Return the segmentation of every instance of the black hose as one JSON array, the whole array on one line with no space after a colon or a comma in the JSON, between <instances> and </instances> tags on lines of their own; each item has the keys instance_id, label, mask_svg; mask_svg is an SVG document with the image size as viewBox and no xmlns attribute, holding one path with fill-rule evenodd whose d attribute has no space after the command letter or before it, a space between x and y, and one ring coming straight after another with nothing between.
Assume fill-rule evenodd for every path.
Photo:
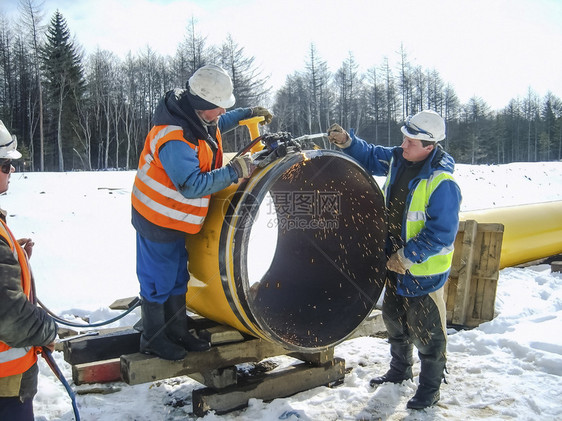
<instances>
[{"instance_id":1,"label":"black hose","mask_svg":"<svg viewBox=\"0 0 562 421\"><path fill-rule=\"evenodd\" d=\"M61 318L55 314L50 310L37 298L37 302L56 322L67 326L81 328L98 327L110 324L124 317L141 304L140 298L136 297L131 306L131 307L121 314L111 319L102 322L82 324L70 322Z\"/></svg>"}]
</instances>

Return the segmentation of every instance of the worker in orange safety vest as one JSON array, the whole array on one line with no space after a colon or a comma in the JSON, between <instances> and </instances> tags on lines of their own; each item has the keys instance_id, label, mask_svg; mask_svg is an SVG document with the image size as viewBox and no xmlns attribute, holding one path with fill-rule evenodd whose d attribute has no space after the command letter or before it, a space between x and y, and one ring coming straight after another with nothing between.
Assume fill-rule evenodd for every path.
<instances>
[{"instance_id":1,"label":"worker in orange safety vest","mask_svg":"<svg viewBox=\"0 0 562 421\"><path fill-rule=\"evenodd\" d=\"M6 223L6 213L0 209L0 420L33 420L33 398L37 391L37 379L38 375L37 356L41 346L46 346L53 350L57 329L55 322L44 310L33 304L33 288L30 268L28 262L34 243L28 238L16 240ZM7 191L11 173L15 171L11 160L21 158L21 153L17 151L17 139L11 135L0 120L0 194Z\"/></svg>"},{"instance_id":2,"label":"worker in orange safety vest","mask_svg":"<svg viewBox=\"0 0 562 421\"><path fill-rule=\"evenodd\" d=\"M239 156L223 167L223 153L221 133L235 127L242 120L256 116L264 116L264 124L271 121L272 115L265 107L239 108L226 112L235 102L232 80L225 70L215 65L206 65L197 70L189 79L185 89L175 89L166 93L154 112L153 125L146 138L139 162L132 193L132 223L136 231L137 255L137 275L140 285L142 324L140 347L142 353L153 354L168 360L180 360L186 356L186 351L206 351L211 344L189 333L185 302L189 276L187 268L188 257L185 245L186 235L199 232L205 220L211 195L251 175L255 167L248 156Z\"/></svg>"}]
</instances>

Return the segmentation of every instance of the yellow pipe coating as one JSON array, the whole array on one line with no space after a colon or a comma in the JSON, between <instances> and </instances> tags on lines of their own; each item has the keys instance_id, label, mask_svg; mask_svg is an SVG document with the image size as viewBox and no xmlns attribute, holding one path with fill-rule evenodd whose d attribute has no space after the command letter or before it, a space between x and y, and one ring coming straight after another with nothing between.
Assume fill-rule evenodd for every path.
<instances>
[{"instance_id":1,"label":"yellow pipe coating","mask_svg":"<svg viewBox=\"0 0 562 421\"><path fill-rule=\"evenodd\" d=\"M226 209L230 201L229 197L237 190L238 185L233 185L217 193L213 194L208 214L204 225L200 233L187 236L186 245L189 257L189 267L190 277L186 301L188 308L203 316L215 321L232 326L239 330L250 333L243 325L234 314L225 294L225 290L222 286L219 264L219 242ZM230 259L224 259L224 264L231 265Z\"/></svg>"},{"instance_id":2,"label":"yellow pipe coating","mask_svg":"<svg viewBox=\"0 0 562 421\"><path fill-rule=\"evenodd\" d=\"M475 220L480 223L500 223L504 225L504 231L500 261L500 268L509 267L547 257L562 253L562 201L549 202L481 210L466 212L461 212L460 220Z\"/></svg>"},{"instance_id":3,"label":"yellow pipe coating","mask_svg":"<svg viewBox=\"0 0 562 421\"><path fill-rule=\"evenodd\" d=\"M219 265L221 261L219 254L220 237L226 212L232 196L237 190L240 183L236 183L212 195L208 214L201 232L195 235L187 235L186 246L189 255L197 256L193 259L189 259L190 280L188 284L188 290L186 301L188 308L207 318L232 326L239 330L252 334L241 322L233 312L222 283ZM265 119L262 115L239 121L239 125L247 127L251 140L255 139L260 136L259 129L259 123ZM250 152L254 153L264 148L263 142L259 142L251 148ZM221 260L228 266L227 270L231 273L232 259L225 258ZM243 310L239 308L239 310L247 323L250 321L244 316ZM228 254L232 256L230 249Z\"/></svg>"}]
</instances>

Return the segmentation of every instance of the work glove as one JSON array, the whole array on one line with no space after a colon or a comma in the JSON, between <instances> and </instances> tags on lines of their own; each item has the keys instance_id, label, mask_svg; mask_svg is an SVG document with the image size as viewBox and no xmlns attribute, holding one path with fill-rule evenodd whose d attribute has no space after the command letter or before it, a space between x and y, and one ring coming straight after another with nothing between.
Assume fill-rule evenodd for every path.
<instances>
[{"instance_id":1,"label":"work glove","mask_svg":"<svg viewBox=\"0 0 562 421\"><path fill-rule=\"evenodd\" d=\"M351 143L351 139L348 133L338 124L334 122L330 127L327 132L328 137L329 141L338 147L343 149L349 147Z\"/></svg>"},{"instance_id":2,"label":"work glove","mask_svg":"<svg viewBox=\"0 0 562 421\"><path fill-rule=\"evenodd\" d=\"M393 254L392 254L387 262L386 266L388 270L395 272L399 274L405 274L410 268L415 263L405 257L403 247Z\"/></svg>"},{"instance_id":3,"label":"work glove","mask_svg":"<svg viewBox=\"0 0 562 421\"><path fill-rule=\"evenodd\" d=\"M22 238L17 240L20 246L24 249L26 253L28 258L31 258L33 246L34 246L34 242L29 238Z\"/></svg>"},{"instance_id":4,"label":"work glove","mask_svg":"<svg viewBox=\"0 0 562 421\"><path fill-rule=\"evenodd\" d=\"M264 120L260 122L260 126L261 125L269 124L271 122L273 115L268 109L264 107L259 106L257 107L252 108L252 113L251 117L262 116L264 117Z\"/></svg>"},{"instance_id":5,"label":"work glove","mask_svg":"<svg viewBox=\"0 0 562 421\"><path fill-rule=\"evenodd\" d=\"M249 178L256 169L256 165L252 161L250 156L245 155L234 158L227 165L234 169L237 174L238 178Z\"/></svg>"}]
</instances>

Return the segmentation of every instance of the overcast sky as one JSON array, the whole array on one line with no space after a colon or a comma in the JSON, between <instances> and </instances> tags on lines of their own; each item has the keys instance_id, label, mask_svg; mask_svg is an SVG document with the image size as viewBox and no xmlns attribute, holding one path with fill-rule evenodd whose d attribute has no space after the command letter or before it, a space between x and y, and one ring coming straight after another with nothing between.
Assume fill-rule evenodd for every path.
<instances>
[{"instance_id":1,"label":"overcast sky","mask_svg":"<svg viewBox=\"0 0 562 421\"><path fill-rule=\"evenodd\" d=\"M382 64L385 56L396 69L401 43L405 48L410 62L425 69L436 69L444 81L452 84L460 100L464 103L474 96L482 97L493 109L502 109L513 98L526 96L529 88L542 97L549 91L562 99L562 0L323 0L45 0L43 7L47 24L57 8L64 16L71 32L87 53L98 48L111 51L122 57L129 51L135 54L148 45L161 54L173 55L185 35L188 22L193 15L197 21L196 30L207 39L207 45L220 45L229 33L249 58L253 56L264 76L270 76L270 82L276 89L283 84L287 75L304 68L311 42L315 44L320 59L327 61L330 70L335 72L351 52L362 71ZM17 0L0 0L0 10L10 19L17 19Z\"/></svg>"}]
</instances>

